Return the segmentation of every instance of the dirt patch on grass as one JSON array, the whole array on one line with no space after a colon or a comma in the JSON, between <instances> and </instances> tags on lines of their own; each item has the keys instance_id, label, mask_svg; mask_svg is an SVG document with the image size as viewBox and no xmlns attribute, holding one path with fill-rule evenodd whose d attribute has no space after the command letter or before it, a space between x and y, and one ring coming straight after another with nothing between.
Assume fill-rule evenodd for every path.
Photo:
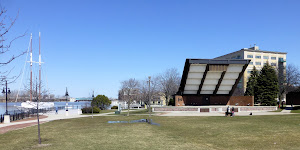
<instances>
[{"instance_id":1,"label":"dirt patch on grass","mask_svg":"<svg viewBox=\"0 0 300 150\"><path fill-rule=\"evenodd\" d=\"M39 144L32 147L35 148L40 148L44 147L51 146L51 144Z\"/></svg>"}]
</instances>

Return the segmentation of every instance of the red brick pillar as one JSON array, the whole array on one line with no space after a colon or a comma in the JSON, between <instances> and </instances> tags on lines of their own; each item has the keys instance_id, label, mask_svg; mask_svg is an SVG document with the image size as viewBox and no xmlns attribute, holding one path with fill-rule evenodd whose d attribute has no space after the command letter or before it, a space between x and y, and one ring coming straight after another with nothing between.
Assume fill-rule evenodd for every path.
<instances>
[{"instance_id":1,"label":"red brick pillar","mask_svg":"<svg viewBox=\"0 0 300 150\"><path fill-rule=\"evenodd\" d=\"M184 98L180 95L175 95L175 106L185 106L183 99Z\"/></svg>"}]
</instances>

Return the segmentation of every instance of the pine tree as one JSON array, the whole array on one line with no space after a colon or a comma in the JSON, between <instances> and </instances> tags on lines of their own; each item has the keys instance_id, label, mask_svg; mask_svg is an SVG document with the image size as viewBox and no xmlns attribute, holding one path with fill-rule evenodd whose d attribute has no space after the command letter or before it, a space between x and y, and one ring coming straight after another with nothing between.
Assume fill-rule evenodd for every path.
<instances>
[{"instance_id":1,"label":"pine tree","mask_svg":"<svg viewBox=\"0 0 300 150\"><path fill-rule=\"evenodd\" d=\"M246 90L244 95L247 96L254 96L254 101L255 103L258 102L257 91L258 91L257 84L257 79L259 75L259 73L255 66L254 66L251 72L250 78L248 79L247 86Z\"/></svg>"},{"instance_id":2,"label":"pine tree","mask_svg":"<svg viewBox=\"0 0 300 150\"><path fill-rule=\"evenodd\" d=\"M260 72L260 74L257 79L257 94L258 98L261 102L261 105L276 105L277 102L275 98L277 98L279 90L278 83L278 79L277 74L274 68L267 63L266 64Z\"/></svg>"}]
</instances>

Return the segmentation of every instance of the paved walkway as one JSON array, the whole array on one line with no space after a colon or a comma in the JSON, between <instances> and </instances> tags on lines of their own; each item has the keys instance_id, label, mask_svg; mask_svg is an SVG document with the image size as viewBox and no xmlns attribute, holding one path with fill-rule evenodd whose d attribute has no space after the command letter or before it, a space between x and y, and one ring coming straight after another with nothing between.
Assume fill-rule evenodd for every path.
<instances>
[{"instance_id":1,"label":"paved walkway","mask_svg":"<svg viewBox=\"0 0 300 150\"><path fill-rule=\"evenodd\" d=\"M91 117L91 115L84 115L78 114L78 110L76 109L70 109L68 112L68 116L66 116L66 111L64 110L59 110L57 115L54 110L45 114L42 115L48 117L41 117L40 122L41 123L43 123L55 120L68 119L86 117ZM8 131L18 129L27 127L35 125L37 125L37 120L35 119L30 118L25 120L15 121L7 124L1 123L0 126L0 134L4 133ZM94 114L94 116L105 116L111 114L115 113L114 112L110 112L108 113Z\"/></svg>"}]
</instances>

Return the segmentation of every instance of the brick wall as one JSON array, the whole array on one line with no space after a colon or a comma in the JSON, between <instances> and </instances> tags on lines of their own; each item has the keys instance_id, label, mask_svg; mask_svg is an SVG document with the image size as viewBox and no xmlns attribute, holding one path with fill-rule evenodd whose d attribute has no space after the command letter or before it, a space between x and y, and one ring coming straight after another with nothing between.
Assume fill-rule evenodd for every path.
<instances>
[{"instance_id":1,"label":"brick wall","mask_svg":"<svg viewBox=\"0 0 300 150\"><path fill-rule=\"evenodd\" d=\"M238 106L253 106L254 104L254 97L252 96L228 96L224 95L218 96L219 95L214 96L206 95L186 95L180 96L182 95L176 95L175 98L175 106L194 106L213 105L233 105L238 104Z\"/></svg>"},{"instance_id":2,"label":"brick wall","mask_svg":"<svg viewBox=\"0 0 300 150\"><path fill-rule=\"evenodd\" d=\"M296 105L300 105L300 93L299 92L297 93L288 93L286 96L286 104L289 105L293 105L291 104Z\"/></svg>"},{"instance_id":3,"label":"brick wall","mask_svg":"<svg viewBox=\"0 0 300 150\"><path fill-rule=\"evenodd\" d=\"M198 109L199 108L193 108L183 107L185 108L179 107L156 107L155 109L154 107L154 112L157 111L196 111L197 113Z\"/></svg>"},{"instance_id":4,"label":"brick wall","mask_svg":"<svg viewBox=\"0 0 300 150\"><path fill-rule=\"evenodd\" d=\"M254 106L254 96L231 96L231 97L228 103L226 104L229 105L233 105L238 104L238 106Z\"/></svg>"}]
</instances>

